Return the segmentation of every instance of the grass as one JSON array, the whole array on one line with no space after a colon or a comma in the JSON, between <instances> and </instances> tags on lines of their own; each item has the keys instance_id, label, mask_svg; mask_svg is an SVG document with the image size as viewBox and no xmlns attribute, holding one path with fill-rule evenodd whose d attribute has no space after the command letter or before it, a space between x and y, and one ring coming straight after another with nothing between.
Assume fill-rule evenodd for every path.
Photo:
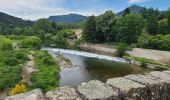
<instances>
[{"instance_id":1,"label":"grass","mask_svg":"<svg viewBox=\"0 0 170 100\"><path fill-rule=\"evenodd\" d=\"M132 57L132 59L133 59L140 62L144 64L152 64L161 66L168 67L170 68L170 64L163 64L155 61L151 59L149 59L138 57Z\"/></svg>"}]
</instances>

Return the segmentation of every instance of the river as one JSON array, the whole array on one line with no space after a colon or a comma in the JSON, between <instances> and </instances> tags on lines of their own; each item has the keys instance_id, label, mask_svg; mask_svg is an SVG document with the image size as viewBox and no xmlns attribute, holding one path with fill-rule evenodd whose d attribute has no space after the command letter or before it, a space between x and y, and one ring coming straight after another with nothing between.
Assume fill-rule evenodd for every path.
<instances>
[{"instance_id":1,"label":"river","mask_svg":"<svg viewBox=\"0 0 170 100\"><path fill-rule=\"evenodd\" d=\"M60 86L69 86L76 87L82 83L85 82L96 79L101 81L104 82L109 78L119 77L131 74L147 73L153 70L147 68L143 68L139 66L130 64L124 59L115 57L107 56L93 53L77 51L73 50L59 49L49 48L45 48L42 50L47 50L54 56L59 53L60 54L69 59L77 67L72 68L68 68L61 70L60 75Z\"/></svg>"}]
</instances>

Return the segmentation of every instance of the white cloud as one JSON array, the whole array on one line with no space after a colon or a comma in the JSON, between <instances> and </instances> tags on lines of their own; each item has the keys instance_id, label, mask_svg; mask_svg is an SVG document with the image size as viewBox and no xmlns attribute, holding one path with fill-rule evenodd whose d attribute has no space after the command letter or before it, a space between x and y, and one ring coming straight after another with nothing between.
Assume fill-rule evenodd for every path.
<instances>
[{"instance_id":1,"label":"white cloud","mask_svg":"<svg viewBox=\"0 0 170 100\"><path fill-rule=\"evenodd\" d=\"M14 16L26 19L35 20L39 18L46 18L51 15L59 15L72 13L76 13L85 15L100 14L100 11L97 11L92 9L89 11L88 9L84 10L82 9L78 9L73 11L62 7L63 6L56 6L63 3L61 2L67 1L69 3L70 0L2 0L0 3L0 11L3 12L7 13ZM99 0L95 0L97 1Z\"/></svg>"},{"instance_id":2,"label":"white cloud","mask_svg":"<svg viewBox=\"0 0 170 100\"><path fill-rule=\"evenodd\" d=\"M147 0L129 0L129 3L134 3L143 2Z\"/></svg>"}]
</instances>

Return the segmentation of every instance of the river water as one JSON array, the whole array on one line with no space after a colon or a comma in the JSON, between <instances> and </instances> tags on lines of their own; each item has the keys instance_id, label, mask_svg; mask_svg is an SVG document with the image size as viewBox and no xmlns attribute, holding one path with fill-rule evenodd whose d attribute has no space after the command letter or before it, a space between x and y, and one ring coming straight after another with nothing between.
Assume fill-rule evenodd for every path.
<instances>
[{"instance_id":1,"label":"river water","mask_svg":"<svg viewBox=\"0 0 170 100\"><path fill-rule=\"evenodd\" d=\"M146 73L151 71L151 69L145 68L139 67L141 66L133 65L129 64L125 59L108 56L96 54L94 53L84 52L72 50L58 49L49 48L45 48L42 50L47 50L54 56L59 53L60 54L69 59L77 67L71 68L69 68L61 70L60 75L60 86L69 86L76 87L82 83L85 82L96 79L101 81L104 82L109 78L119 77L131 74Z\"/></svg>"}]
</instances>

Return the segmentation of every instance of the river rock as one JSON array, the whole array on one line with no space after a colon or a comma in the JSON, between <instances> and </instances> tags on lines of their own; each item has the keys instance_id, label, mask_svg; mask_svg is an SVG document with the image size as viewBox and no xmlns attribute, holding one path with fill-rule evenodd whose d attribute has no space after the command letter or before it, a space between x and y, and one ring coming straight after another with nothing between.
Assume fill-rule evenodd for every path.
<instances>
[{"instance_id":1,"label":"river rock","mask_svg":"<svg viewBox=\"0 0 170 100\"><path fill-rule=\"evenodd\" d=\"M82 100L76 92L77 91L73 88L67 86L65 87L60 87L54 90L50 91L46 93L46 97L50 99L48 100Z\"/></svg>"},{"instance_id":2,"label":"river rock","mask_svg":"<svg viewBox=\"0 0 170 100\"><path fill-rule=\"evenodd\" d=\"M6 97L5 100L46 100L41 90L40 89L36 89L25 93L22 93L17 95Z\"/></svg>"},{"instance_id":3,"label":"river rock","mask_svg":"<svg viewBox=\"0 0 170 100\"><path fill-rule=\"evenodd\" d=\"M170 100L170 79L169 74L168 74L164 72L155 71L150 73L149 74L150 77L154 77L155 78L161 82L166 85L166 93L165 91L167 100Z\"/></svg>"},{"instance_id":4,"label":"river rock","mask_svg":"<svg viewBox=\"0 0 170 100\"><path fill-rule=\"evenodd\" d=\"M120 99L121 98L127 100L145 100L145 98L149 98L147 96L147 91L146 86L138 83L131 80L129 80L125 78L119 77L121 78L117 78L109 79L107 80L107 84L109 84L114 88L112 89L116 89L118 91Z\"/></svg>"},{"instance_id":5,"label":"river rock","mask_svg":"<svg viewBox=\"0 0 170 100\"><path fill-rule=\"evenodd\" d=\"M94 81L91 81L87 83L82 84L81 86L78 86L78 91L81 96L82 94L83 99L88 100L119 100L117 96L118 96L118 93L112 89L112 87L108 85L97 80L92 80Z\"/></svg>"},{"instance_id":6,"label":"river rock","mask_svg":"<svg viewBox=\"0 0 170 100\"><path fill-rule=\"evenodd\" d=\"M134 81L147 86L147 95L145 99L152 100L166 100L166 87L163 83L158 80L155 80L157 79L152 77L145 75L147 76L141 75L129 75L124 77L130 80Z\"/></svg>"}]
</instances>

